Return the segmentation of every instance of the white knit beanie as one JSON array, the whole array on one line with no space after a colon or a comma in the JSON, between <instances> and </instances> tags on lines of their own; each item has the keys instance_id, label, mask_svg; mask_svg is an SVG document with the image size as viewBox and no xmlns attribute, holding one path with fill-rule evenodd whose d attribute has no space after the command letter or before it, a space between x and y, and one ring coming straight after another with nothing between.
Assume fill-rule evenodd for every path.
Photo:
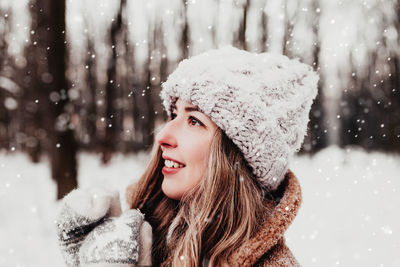
<instances>
[{"instance_id":1,"label":"white knit beanie","mask_svg":"<svg viewBox=\"0 0 400 267\"><path fill-rule=\"evenodd\" d=\"M266 53L252 53L229 46L224 46L181 61L175 71L169 75L167 81L163 83L160 95L167 114L171 115L173 102L178 98L189 102L196 106L214 122L236 144L251 167L256 178L268 191L275 190L283 179L288 169L289 158L300 149L306 133L311 105L317 94L317 85L319 77L310 66L280 54Z\"/></svg>"}]
</instances>

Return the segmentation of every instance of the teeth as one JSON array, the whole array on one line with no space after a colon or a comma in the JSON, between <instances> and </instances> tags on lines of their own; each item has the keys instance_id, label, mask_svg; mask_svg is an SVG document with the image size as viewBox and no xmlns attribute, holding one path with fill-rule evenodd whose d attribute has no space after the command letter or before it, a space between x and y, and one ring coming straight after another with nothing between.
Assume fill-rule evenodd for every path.
<instances>
[{"instance_id":1,"label":"teeth","mask_svg":"<svg viewBox=\"0 0 400 267\"><path fill-rule=\"evenodd\" d=\"M178 163L170 160L165 160L165 166L166 166L170 168L180 168L185 166L183 165Z\"/></svg>"}]
</instances>

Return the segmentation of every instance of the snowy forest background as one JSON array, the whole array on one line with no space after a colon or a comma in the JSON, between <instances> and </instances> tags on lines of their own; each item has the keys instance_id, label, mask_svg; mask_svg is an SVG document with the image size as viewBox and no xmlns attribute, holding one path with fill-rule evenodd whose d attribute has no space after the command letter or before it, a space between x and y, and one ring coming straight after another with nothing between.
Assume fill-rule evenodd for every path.
<instances>
[{"instance_id":1,"label":"snowy forest background","mask_svg":"<svg viewBox=\"0 0 400 267\"><path fill-rule=\"evenodd\" d=\"M226 43L253 52L271 51L281 53L311 65L320 73L319 93L310 113L309 130L301 151L294 159L291 166L300 181L303 191L303 206L287 234L287 243L303 266L400 266L400 195L399 166L400 132L400 2L395 0L184 0L65 0L0 0L0 266L64 266L56 245L53 221L61 197L77 186L107 184L117 187L122 195L127 184L138 178L144 169L155 132L166 120L159 97L160 85L174 69L180 60Z\"/></svg>"}]
</instances>

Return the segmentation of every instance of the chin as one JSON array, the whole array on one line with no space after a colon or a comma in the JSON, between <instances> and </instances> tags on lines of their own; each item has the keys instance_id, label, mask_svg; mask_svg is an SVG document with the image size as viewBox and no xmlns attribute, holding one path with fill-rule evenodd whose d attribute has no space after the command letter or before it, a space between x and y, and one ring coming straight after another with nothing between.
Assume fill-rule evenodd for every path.
<instances>
[{"instance_id":1,"label":"chin","mask_svg":"<svg viewBox=\"0 0 400 267\"><path fill-rule=\"evenodd\" d=\"M178 189L177 191L177 187L173 185L168 181L164 180L166 179L164 178L161 188L164 194L169 198L176 200L180 200L182 196L182 194Z\"/></svg>"}]
</instances>

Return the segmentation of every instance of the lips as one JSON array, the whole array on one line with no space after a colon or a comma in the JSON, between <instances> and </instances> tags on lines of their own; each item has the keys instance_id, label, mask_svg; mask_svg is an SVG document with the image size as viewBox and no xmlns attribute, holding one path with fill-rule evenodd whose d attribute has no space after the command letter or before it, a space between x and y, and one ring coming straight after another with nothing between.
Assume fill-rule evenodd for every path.
<instances>
[{"instance_id":1,"label":"lips","mask_svg":"<svg viewBox=\"0 0 400 267\"><path fill-rule=\"evenodd\" d=\"M178 163L182 165L183 165L183 167L177 168L169 167L165 166L162 168L162 172L164 175L173 174L177 173L178 172L186 166L185 164L173 158L169 157L165 155L164 155L161 157L165 160L170 160Z\"/></svg>"},{"instance_id":2,"label":"lips","mask_svg":"<svg viewBox=\"0 0 400 267\"><path fill-rule=\"evenodd\" d=\"M177 168L170 168L166 166L165 165L162 169L162 173L165 175L174 174L178 172L185 167Z\"/></svg>"}]
</instances>

